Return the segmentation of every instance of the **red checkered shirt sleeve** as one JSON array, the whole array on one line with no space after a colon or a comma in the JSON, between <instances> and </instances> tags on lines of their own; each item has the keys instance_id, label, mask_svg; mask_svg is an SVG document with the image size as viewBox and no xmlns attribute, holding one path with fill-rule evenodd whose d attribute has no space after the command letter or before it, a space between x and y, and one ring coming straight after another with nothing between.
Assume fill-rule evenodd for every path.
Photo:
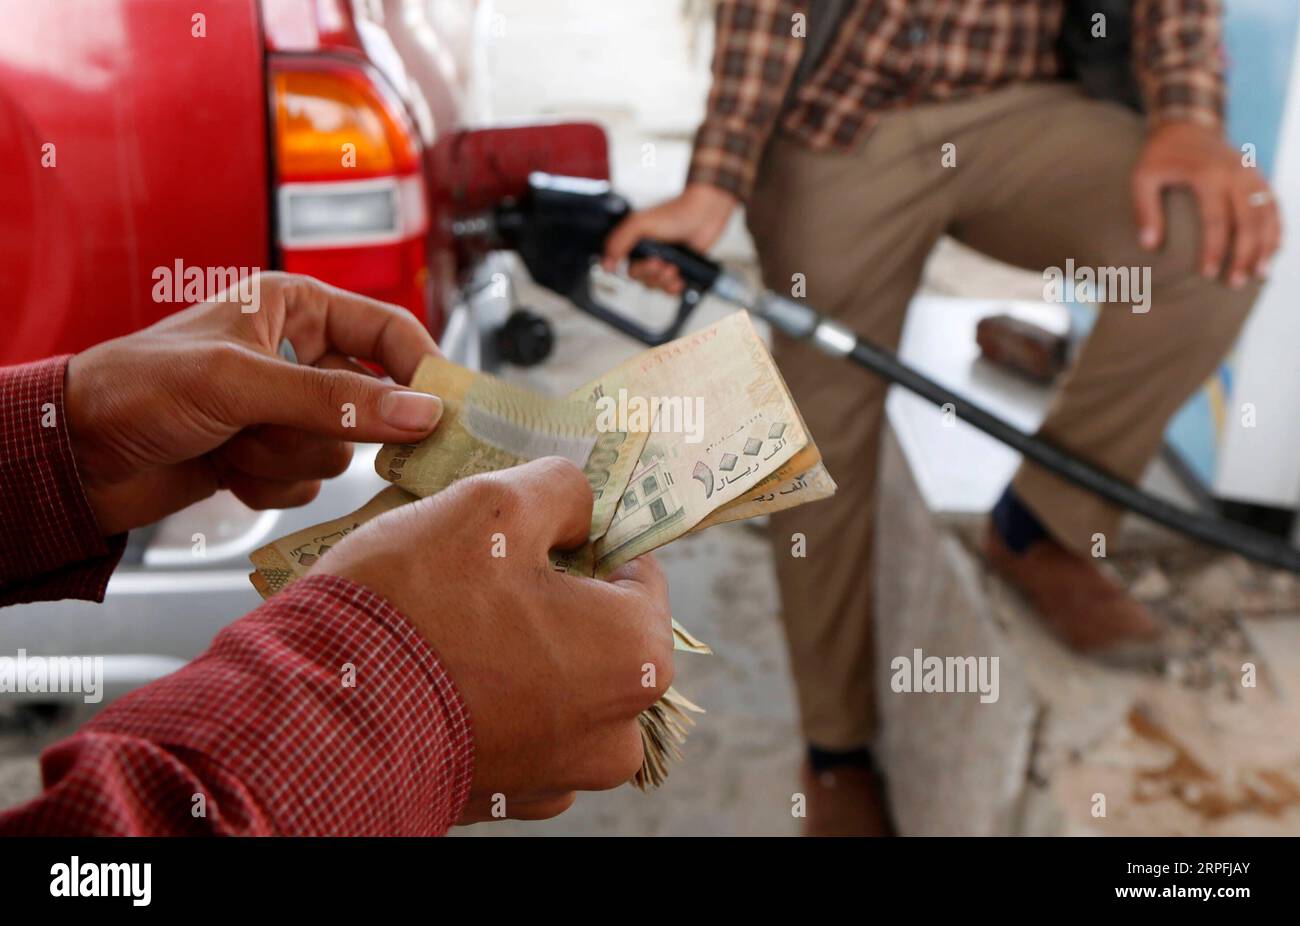
<instances>
[{"instance_id":1,"label":"red checkered shirt sleeve","mask_svg":"<svg viewBox=\"0 0 1300 926\"><path fill-rule=\"evenodd\" d=\"M64 408L64 385L68 356L23 365L0 368L0 606L29 601L71 598L101 601L110 576L119 561L125 545L125 535L104 540L85 496L73 455Z\"/></svg>"},{"instance_id":2,"label":"red checkered shirt sleeve","mask_svg":"<svg viewBox=\"0 0 1300 926\"><path fill-rule=\"evenodd\" d=\"M712 78L705 119L697 132L687 182L711 185L730 192L744 202L752 192L762 152L778 118L804 49L804 39L796 34L796 14L806 15L807 0L718 0Z\"/></svg>"},{"instance_id":3,"label":"red checkered shirt sleeve","mask_svg":"<svg viewBox=\"0 0 1300 926\"><path fill-rule=\"evenodd\" d=\"M1134 9L1134 43L1135 67L1149 114L1154 122L1191 121L1215 128L1222 128L1225 108L1225 57L1222 45L1222 0L1137 0Z\"/></svg>"},{"instance_id":4,"label":"red checkered shirt sleeve","mask_svg":"<svg viewBox=\"0 0 1300 926\"><path fill-rule=\"evenodd\" d=\"M356 584L332 575L305 577L223 631L207 652L183 669L117 701L73 737L48 749L42 756L43 795L0 816L0 834L143 835L254 834L317 835L441 835L458 819L467 801L473 770L473 745L467 708L429 645L389 602Z\"/></svg>"}]
</instances>

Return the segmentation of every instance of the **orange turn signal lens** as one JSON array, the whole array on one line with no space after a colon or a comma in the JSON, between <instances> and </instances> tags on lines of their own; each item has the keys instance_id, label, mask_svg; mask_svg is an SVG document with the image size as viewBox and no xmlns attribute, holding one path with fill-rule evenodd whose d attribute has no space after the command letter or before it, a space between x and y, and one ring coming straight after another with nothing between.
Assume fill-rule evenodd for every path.
<instances>
[{"instance_id":1,"label":"orange turn signal lens","mask_svg":"<svg viewBox=\"0 0 1300 926\"><path fill-rule=\"evenodd\" d=\"M332 180L407 173L419 169L419 151L413 128L363 72L345 69L293 70L285 68L272 73L277 167L281 181Z\"/></svg>"}]
</instances>

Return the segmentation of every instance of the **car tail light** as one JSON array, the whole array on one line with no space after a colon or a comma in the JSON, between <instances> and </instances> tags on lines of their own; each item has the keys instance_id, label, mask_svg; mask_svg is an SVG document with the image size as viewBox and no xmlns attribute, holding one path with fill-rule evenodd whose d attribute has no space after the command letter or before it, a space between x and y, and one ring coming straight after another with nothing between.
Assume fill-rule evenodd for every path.
<instances>
[{"instance_id":1,"label":"car tail light","mask_svg":"<svg viewBox=\"0 0 1300 926\"><path fill-rule=\"evenodd\" d=\"M429 323L431 309L428 266L428 206L423 167L423 148L410 117L379 74L362 62L288 55L272 58L270 76L278 242L282 269L311 275L345 288L404 306Z\"/></svg>"},{"instance_id":2,"label":"car tail light","mask_svg":"<svg viewBox=\"0 0 1300 926\"><path fill-rule=\"evenodd\" d=\"M376 79L353 67L317 65L321 70L299 70L290 62L273 70L277 167L281 178L292 180L338 179L342 170L355 177L417 173L421 156L413 129L399 108L385 98Z\"/></svg>"}]
</instances>

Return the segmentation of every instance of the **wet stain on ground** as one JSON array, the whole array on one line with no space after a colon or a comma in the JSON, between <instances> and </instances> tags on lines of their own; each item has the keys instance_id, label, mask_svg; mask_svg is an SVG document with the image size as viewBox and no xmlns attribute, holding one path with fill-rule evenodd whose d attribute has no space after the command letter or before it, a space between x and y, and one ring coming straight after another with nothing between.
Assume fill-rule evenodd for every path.
<instances>
[{"instance_id":1,"label":"wet stain on ground","mask_svg":"<svg viewBox=\"0 0 1300 926\"><path fill-rule=\"evenodd\" d=\"M1262 768L1243 770L1238 774L1236 782L1227 782L1196 759L1182 742L1140 707L1136 707L1128 714L1128 726L1139 738L1168 752L1171 759L1159 768L1139 770L1136 774L1133 796L1136 802L1144 804L1171 798L1208 822L1238 814L1255 813L1277 818L1292 807L1300 806L1300 787L1286 774L1276 769Z\"/></svg>"}]
</instances>

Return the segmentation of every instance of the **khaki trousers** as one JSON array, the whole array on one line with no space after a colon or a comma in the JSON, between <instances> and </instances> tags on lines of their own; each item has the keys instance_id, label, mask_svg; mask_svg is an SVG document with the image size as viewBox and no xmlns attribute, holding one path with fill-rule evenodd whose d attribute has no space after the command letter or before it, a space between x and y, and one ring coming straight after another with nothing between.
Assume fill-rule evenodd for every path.
<instances>
[{"instance_id":1,"label":"khaki trousers","mask_svg":"<svg viewBox=\"0 0 1300 926\"><path fill-rule=\"evenodd\" d=\"M1038 271L1051 267L1151 267L1150 309L1138 315L1126 304L1103 304L1095 328L1057 393L1041 432L1088 460L1135 481L1159 448L1167 420L1208 376L1233 342L1258 290L1235 290L1200 276L1196 202L1183 190L1166 195L1166 241L1157 255L1138 244L1129 181L1146 133L1141 118L1117 105L1087 99L1072 83L1017 84L970 100L921 106L887 115L854 153L817 153L778 136L766 150L748 217L768 288L789 294L795 274L804 275L807 301L878 344L896 349L906 310L933 245L945 233L1001 261ZM825 749L849 749L869 743L875 732L871 565L875 483L885 384L865 371L829 360L809 345L778 337L773 353L840 489L834 499L775 515L771 520L785 624L806 739ZM1119 511L1033 466L1023 465L1014 480L1015 489L1057 540L1085 554L1096 531L1112 536ZM806 557L791 557L791 534L806 537Z\"/></svg>"}]
</instances>

